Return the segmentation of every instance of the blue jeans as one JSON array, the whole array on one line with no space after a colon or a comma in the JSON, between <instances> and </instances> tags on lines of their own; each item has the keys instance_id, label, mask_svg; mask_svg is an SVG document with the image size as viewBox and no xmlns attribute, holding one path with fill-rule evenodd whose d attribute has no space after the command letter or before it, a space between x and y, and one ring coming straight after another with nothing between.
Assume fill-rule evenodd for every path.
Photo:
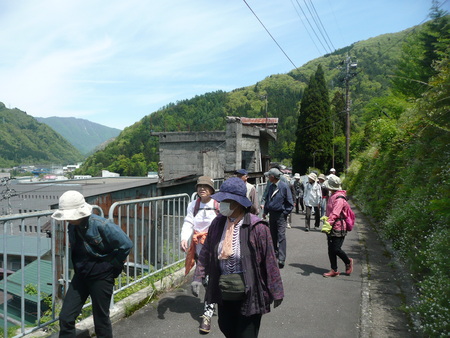
<instances>
[{"instance_id":1,"label":"blue jeans","mask_svg":"<svg viewBox=\"0 0 450 338\"><path fill-rule=\"evenodd\" d=\"M88 297L91 296L93 317L94 321L96 337L108 338L112 337L112 329L109 315L110 311L110 305L114 284L114 277L112 276L105 279L98 279L92 280L80 278L75 274L71 282L63 303L63 306L59 317L60 325L60 330L59 337L76 337L75 322L81 311Z\"/></svg>"}]
</instances>

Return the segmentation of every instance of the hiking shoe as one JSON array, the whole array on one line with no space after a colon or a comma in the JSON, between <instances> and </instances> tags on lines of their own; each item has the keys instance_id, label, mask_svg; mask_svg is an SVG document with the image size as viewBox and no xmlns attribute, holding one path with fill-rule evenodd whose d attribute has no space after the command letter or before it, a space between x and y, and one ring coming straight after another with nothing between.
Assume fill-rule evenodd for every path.
<instances>
[{"instance_id":1,"label":"hiking shoe","mask_svg":"<svg viewBox=\"0 0 450 338\"><path fill-rule=\"evenodd\" d=\"M287 227L289 230L291 227L291 226L288 222Z\"/></svg>"},{"instance_id":2,"label":"hiking shoe","mask_svg":"<svg viewBox=\"0 0 450 338\"><path fill-rule=\"evenodd\" d=\"M285 262L280 260L279 259L278 264L279 269L283 269L285 265Z\"/></svg>"},{"instance_id":3,"label":"hiking shoe","mask_svg":"<svg viewBox=\"0 0 450 338\"><path fill-rule=\"evenodd\" d=\"M336 277L340 275L340 272L338 271L331 270L327 273L325 273L324 272L323 277L327 278L330 277Z\"/></svg>"},{"instance_id":4,"label":"hiking shoe","mask_svg":"<svg viewBox=\"0 0 450 338\"><path fill-rule=\"evenodd\" d=\"M211 317L205 316L207 315L201 315L202 321L199 328L200 333L205 334L209 333L211 329Z\"/></svg>"},{"instance_id":5,"label":"hiking shoe","mask_svg":"<svg viewBox=\"0 0 450 338\"><path fill-rule=\"evenodd\" d=\"M350 258L350 263L348 264L346 264L346 273L349 277L350 276L353 270L353 260L354 259Z\"/></svg>"},{"instance_id":6,"label":"hiking shoe","mask_svg":"<svg viewBox=\"0 0 450 338\"><path fill-rule=\"evenodd\" d=\"M309 232L309 228L305 228L305 232Z\"/></svg>"}]
</instances>

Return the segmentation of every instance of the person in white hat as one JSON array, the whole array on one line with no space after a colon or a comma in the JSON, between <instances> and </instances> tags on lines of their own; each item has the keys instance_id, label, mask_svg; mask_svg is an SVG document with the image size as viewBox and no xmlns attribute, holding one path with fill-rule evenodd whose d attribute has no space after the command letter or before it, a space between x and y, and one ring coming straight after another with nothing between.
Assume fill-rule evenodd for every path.
<instances>
[{"instance_id":1,"label":"person in white hat","mask_svg":"<svg viewBox=\"0 0 450 338\"><path fill-rule=\"evenodd\" d=\"M310 221L313 208L314 209L315 223L314 225L316 229L319 229L320 223L320 203L322 199L322 194L320 185L317 182L318 179L316 173L310 173L308 176L308 181L305 186L304 201L306 208L305 226L305 230L307 233L310 229Z\"/></svg>"},{"instance_id":2,"label":"person in white hat","mask_svg":"<svg viewBox=\"0 0 450 338\"><path fill-rule=\"evenodd\" d=\"M59 209L54 212L51 217L59 221L67 221L70 246L72 261L75 273L67 291L59 318L60 330L59 337L76 337L75 322L87 298L91 296L96 337L112 337L112 329L109 314L110 303L113 292L114 280L122 271L124 263L133 245L129 237L123 232L121 228L109 220L92 213L92 206L86 202L82 194L72 190L64 193L59 200Z\"/></svg>"}]
</instances>

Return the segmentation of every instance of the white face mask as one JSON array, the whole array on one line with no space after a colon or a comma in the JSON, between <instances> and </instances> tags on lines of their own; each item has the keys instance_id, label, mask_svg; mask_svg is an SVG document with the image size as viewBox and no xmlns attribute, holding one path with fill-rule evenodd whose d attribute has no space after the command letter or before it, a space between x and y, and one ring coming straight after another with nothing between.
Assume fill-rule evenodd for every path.
<instances>
[{"instance_id":1,"label":"white face mask","mask_svg":"<svg viewBox=\"0 0 450 338\"><path fill-rule=\"evenodd\" d=\"M220 213L225 216L228 217L232 215L235 209L232 209L230 208L231 204L230 202L226 202L222 201L221 203L220 201Z\"/></svg>"}]
</instances>

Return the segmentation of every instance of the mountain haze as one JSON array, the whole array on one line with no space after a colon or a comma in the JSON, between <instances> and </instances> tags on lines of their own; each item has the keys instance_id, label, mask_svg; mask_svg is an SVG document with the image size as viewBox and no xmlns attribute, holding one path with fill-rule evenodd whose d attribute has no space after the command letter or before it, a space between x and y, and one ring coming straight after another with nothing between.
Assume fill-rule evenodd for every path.
<instances>
[{"instance_id":1,"label":"mountain haze","mask_svg":"<svg viewBox=\"0 0 450 338\"><path fill-rule=\"evenodd\" d=\"M104 146L112 139L116 137L120 134L121 130L109 127L83 119L71 117L47 117L49 118L36 117L36 120L49 126L58 133L64 137L76 148L84 155L88 155L94 151L100 146Z\"/></svg>"}]
</instances>

